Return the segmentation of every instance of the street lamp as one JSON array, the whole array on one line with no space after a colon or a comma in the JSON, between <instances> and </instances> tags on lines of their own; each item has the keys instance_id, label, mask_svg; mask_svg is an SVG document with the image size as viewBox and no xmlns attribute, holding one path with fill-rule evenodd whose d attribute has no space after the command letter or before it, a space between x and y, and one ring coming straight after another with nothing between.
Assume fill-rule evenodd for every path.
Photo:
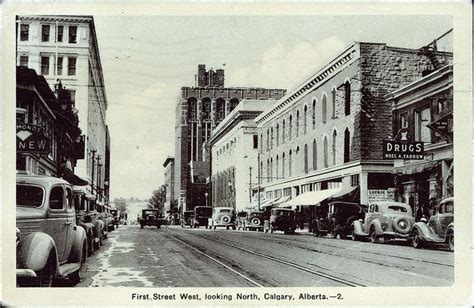
<instances>
[{"instance_id":1,"label":"street lamp","mask_svg":"<svg viewBox=\"0 0 474 308\"><path fill-rule=\"evenodd\" d=\"M208 205L208 194L209 196L208 192L205 192L205 201L207 207Z\"/></svg>"}]
</instances>

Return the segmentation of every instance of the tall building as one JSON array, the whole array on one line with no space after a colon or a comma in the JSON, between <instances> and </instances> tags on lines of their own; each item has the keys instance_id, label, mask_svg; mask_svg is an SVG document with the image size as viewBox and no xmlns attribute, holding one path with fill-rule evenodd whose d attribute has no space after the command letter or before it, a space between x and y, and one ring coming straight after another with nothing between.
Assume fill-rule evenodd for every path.
<instances>
[{"instance_id":1,"label":"tall building","mask_svg":"<svg viewBox=\"0 0 474 308\"><path fill-rule=\"evenodd\" d=\"M279 198L283 196L294 197L309 191L315 191L333 188L341 188L350 193L357 194L359 202L366 203L380 197L381 193L388 198L393 199L394 189L393 160L383 159L383 140L392 139L392 104L385 99L385 95L417 80L441 66L449 64L452 60L452 53L417 49L398 48L376 43L355 43L341 53L326 65L291 91L256 118L256 122L259 127L260 141L259 149L261 153L260 172L263 176L262 186L266 199Z\"/></svg>"},{"instance_id":2,"label":"tall building","mask_svg":"<svg viewBox=\"0 0 474 308\"><path fill-rule=\"evenodd\" d=\"M163 166L165 169L165 177L166 197L164 209L164 212L167 213L174 210L175 205L174 198L174 183L175 161L174 157L167 157L164 163L163 162Z\"/></svg>"},{"instance_id":3,"label":"tall building","mask_svg":"<svg viewBox=\"0 0 474 308\"><path fill-rule=\"evenodd\" d=\"M17 21L17 65L32 68L39 74L43 75L52 89L60 82L69 91L74 111L77 115L79 120L79 126L85 136L85 159L77 161L76 174L88 182L88 192L99 193L99 202L104 198L103 192L109 189L104 187L108 182L106 178L108 173L110 160L110 152L107 153L107 127L106 122L107 100L93 16L64 16L56 15L44 16L38 15L36 16L18 16Z\"/></svg>"},{"instance_id":4,"label":"tall building","mask_svg":"<svg viewBox=\"0 0 474 308\"><path fill-rule=\"evenodd\" d=\"M205 67L200 64L198 71L197 84L204 86L190 87L182 87L180 97L176 108L175 145L175 199L178 203L180 209L191 209L198 205L206 205L206 193L209 194L209 179L210 173L209 150L207 144L216 126L244 99L264 100L281 98L287 90L279 89L247 88L224 88L224 70L206 72Z\"/></svg>"}]
</instances>

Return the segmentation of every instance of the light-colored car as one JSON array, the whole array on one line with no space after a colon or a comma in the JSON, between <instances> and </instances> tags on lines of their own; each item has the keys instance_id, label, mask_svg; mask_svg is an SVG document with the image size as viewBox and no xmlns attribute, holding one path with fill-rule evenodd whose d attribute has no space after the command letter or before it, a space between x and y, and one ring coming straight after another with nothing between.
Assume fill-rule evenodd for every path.
<instances>
[{"instance_id":1,"label":"light-colored car","mask_svg":"<svg viewBox=\"0 0 474 308\"><path fill-rule=\"evenodd\" d=\"M226 227L226 230L227 229L231 228L235 230L236 228L236 214L235 210L231 207L217 207L213 208L213 209L211 229L212 227L215 229L218 227Z\"/></svg>"},{"instance_id":2,"label":"light-colored car","mask_svg":"<svg viewBox=\"0 0 474 308\"><path fill-rule=\"evenodd\" d=\"M411 233L412 242L412 246L416 248L421 248L426 242L437 243L446 243L450 251L454 251L454 199L452 196L441 201L439 205L436 206L434 215L429 218L428 222L426 218L423 218L413 226Z\"/></svg>"},{"instance_id":3,"label":"light-colored car","mask_svg":"<svg viewBox=\"0 0 474 308\"><path fill-rule=\"evenodd\" d=\"M98 219L98 215L95 206L96 198L93 194L88 194L84 188L80 187L75 187L73 192L74 196L77 224L84 228L86 232L88 241L88 248L89 252L88 255L92 254L94 250L99 249L102 244L104 238L103 231L105 225L103 221Z\"/></svg>"},{"instance_id":4,"label":"light-colored car","mask_svg":"<svg viewBox=\"0 0 474 308\"><path fill-rule=\"evenodd\" d=\"M388 201L383 201L379 202L374 202L369 204L368 211L363 220L357 220L352 223L351 230L353 240L370 237L371 242L379 242L380 239L387 240L391 240L399 238L409 240L410 236L410 231L414 223L414 219L410 205L403 203Z\"/></svg>"},{"instance_id":5,"label":"light-colored car","mask_svg":"<svg viewBox=\"0 0 474 308\"><path fill-rule=\"evenodd\" d=\"M17 201L16 214L17 236L17 262L16 266L17 284L21 286L31 286L50 287L56 278L63 278L68 277L74 284L80 280L80 273L87 256L87 239L85 230L76 224L76 216L73 198L73 188L69 183L61 179L53 177L25 175L17 175L16 184L16 195Z\"/></svg>"}]
</instances>

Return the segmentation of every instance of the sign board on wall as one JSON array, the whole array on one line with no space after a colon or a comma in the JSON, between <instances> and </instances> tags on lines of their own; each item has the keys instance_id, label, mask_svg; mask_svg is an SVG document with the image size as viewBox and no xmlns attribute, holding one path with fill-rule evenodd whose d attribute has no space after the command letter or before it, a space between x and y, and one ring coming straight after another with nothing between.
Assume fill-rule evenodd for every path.
<instances>
[{"instance_id":1,"label":"sign board on wall","mask_svg":"<svg viewBox=\"0 0 474 308\"><path fill-rule=\"evenodd\" d=\"M36 125L25 123L17 124L16 129L17 130L16 137L16 148L17 152L26 153L41 153L46 154L50 152L50 144L49 137L45 136L43 127Z\"/></svg>"},{"instance_id":2,"label":"sign board on wall","mask_svg":"<svg viewBox=\"0 0 474 308\"><path fill-rule=\"evenodd\" d=\"M368 190L368 202L389 201L395 201L395 190L394 188L391 188L387 189L376 189Z\"/></svg>"},{"instance_id":3,"label":"sign board on wall","mask_svg":"<svg viewBox=\"0 0 474 308\"><path fill-rule=\"evenodd\" d=\"M420 160L424 159L424 142L411 142L388 140L383 140L383 159L403 159Z\"/></svg>"}]
</instances>

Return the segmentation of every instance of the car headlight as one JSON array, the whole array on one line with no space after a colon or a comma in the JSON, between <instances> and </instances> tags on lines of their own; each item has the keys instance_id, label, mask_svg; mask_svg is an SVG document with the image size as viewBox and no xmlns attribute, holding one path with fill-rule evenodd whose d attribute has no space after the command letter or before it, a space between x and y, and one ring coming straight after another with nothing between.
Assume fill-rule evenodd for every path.
<instances>
[{"instance_id":1,"label":"car headlight","mask_svg":"<svg viewBox=\"0 0 474 308\"><path fill-rule=\"evenodd\" d=\"M21 232L19 228L16 228L16 242L17 246L20 240Z\"/></svg>"}]
</instances>

